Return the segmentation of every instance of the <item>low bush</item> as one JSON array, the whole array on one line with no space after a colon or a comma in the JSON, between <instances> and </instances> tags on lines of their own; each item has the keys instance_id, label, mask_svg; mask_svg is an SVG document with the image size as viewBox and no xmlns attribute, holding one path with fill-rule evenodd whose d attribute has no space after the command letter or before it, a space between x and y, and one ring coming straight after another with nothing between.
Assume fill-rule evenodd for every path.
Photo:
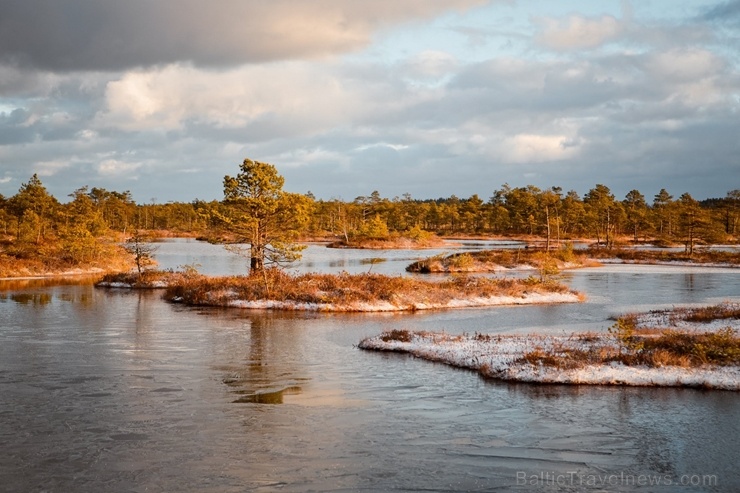
<instances>
[{"instance_id":1,"label":"low bush","mask_svg":"<svg viewBox=\"0 0 740 493\"><path fill-rule=\"evenodd\" d=\"M548 252L544 250L534 248L511 250L513 249L487 250L471 252L456 253L445 256L440 255L417 261L407 266L406 271L417 273L448 272L492 272L502 268L511 269L525 267L532 267L538 270L542 279L555 275L562 269L568 267L588 265L588 261L584 253L576 253L571 244L567 244L560 249Z\"/></svg>"},{"instance_id":2,"label":"low bush","mask_svg":"<svg viewBox=\"0 0 740 493\"><path fill-rule=\"evenodd\" d=\"M384 332L380 337L384 342L396 341L403 342L411 342L413 334L408 330L404 330L394 329L388 332Z\"/></svg>"},{"instance_id":3,"label":"low bush","mask_svg":"<svg viewBox=\"0 0 740 493\"><path fill-rule=\"evenodd\" d=\"M740 319L740 304L720 304L713 306L687 309L686 314L683 319L690 322L702 322L707 323L714 320L735 319Z\"/></svg>"}]
</instances>

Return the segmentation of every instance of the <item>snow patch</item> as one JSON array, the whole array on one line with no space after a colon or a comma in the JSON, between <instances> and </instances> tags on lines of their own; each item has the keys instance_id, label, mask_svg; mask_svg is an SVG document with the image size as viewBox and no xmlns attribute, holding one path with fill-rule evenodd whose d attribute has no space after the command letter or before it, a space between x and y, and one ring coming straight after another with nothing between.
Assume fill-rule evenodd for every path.
<instances>
[{"instance_id":1,"label":"snow patch","mask_svg":"<svg viewBox=\"0 0 740 493\"><path fill-rule=\"evenodd\" d=\"M382 335L363 340L358 346L363 349L404 352L420 358L478 371L487 376L503 380L545 383L613 385L646 386L686 386L740 391L740 366L708 366L695 368L628 366L618 363L585 366L575 369L563 369L539 364L535 365L522 360L525 354L535 350L558 353L558 349L575 349L586 350L596 347L616 347L616 342L610 337L547 336L541 335L519 336L496 336L490 335L458 336L441 333L411 333L411 341L384 340Z\"/></svg>"},{"instance_id":2,"label":"snow patch","mask_svg":"<svg viewBox=\"0 0 740 493\"><path fill-rule=\"evenodd\" d=\"M483 307L488 306L569 303L582 301L576 293L536 293L528 293L521 297L509 296L487 297L479 297L460 299L454 299L444 303L424 302L415 302L411 304L395 304L388 301L364 302L355 302L347 304L323 303L312 303L289 301L263 300L247 300L233 299L227 302L227 306L248 309L270 309L304 311L341 312L381 312L427 310L433 309Z\"/></svg>"}]
</instances>

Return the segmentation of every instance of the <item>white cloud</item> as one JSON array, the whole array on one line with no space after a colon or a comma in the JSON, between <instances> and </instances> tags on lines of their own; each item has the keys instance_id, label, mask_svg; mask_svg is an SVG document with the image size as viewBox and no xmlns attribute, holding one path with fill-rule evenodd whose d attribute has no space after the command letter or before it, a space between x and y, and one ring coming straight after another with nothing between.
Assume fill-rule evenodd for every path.
<instances>
[{"instance_id":1,"label":"white cloud","mask_svg":"<svg viewBox=\"0 0 740 493\"><path fill-rule=\"evenodd\" d=\"M503 160L512 163L539 163L551 161L557 161L574 158L578 153L578 147L572 138L564 135L551 135L520 134L504 139L500 149Z\"/></svg>"},{"instance_id":2,"label":"white cloud","mask_svg":"<svg viewBox=\"0 0 740 493\"><path fill-rule=\"evenodd\" d=\"M96 168L99 175L121 177L125 177L133 179L137 179L139 176L133 173L141 167L143 163L121 161L116 159L107 159L97 164Z\"/></svg>"},{"instance_id":3,"label":"white cloud","mask_svg":"<svg viewBox=\"0 0 740 493\"><path fill-rule=\"evenodd\" d=\"M667 82L678 82L693 81L717 75L723 64L714 54L705 49L694 47L668 50L653 54L646 60L646 69Z\"/></svg>"},{"instance_id":4,"label":"white cloud","mask_svg":"<svg viewBox=\"0 0 740 493\"><path fill-rule=\"evenodd\" d=\"M68 161L56 160L50 160L48 161L38 162L34 167L35 172L40 176L45 177L53 176L66 168L70 168L72 163Z\"/></svg>"},{"instance_id":5,"label":"white cloud","mask_svg":"<svg viewBox=\"0 0 740 493\"><path fill-rule=\"evenodd\" d=\"M303 148L281 153L274 156L275 162L281 163L281 167L290 168L300 168L315 164L327 165L325 164L333 164L345 167L350 164L350 159L346 154L317 147L315 148Z\"/></svg>"},{"instance_id":6,"label":"white cloud","mask_svg":"<svg viewBox=\"0 0 740 493\"><path fill-rule=\"evenodd\" d=\"M356 151L365 151L369 149L378 148L388 148L397 151L403 150L409 148L409 146L404 144L395 144L384 142L377 142L379 143L365 144L361 145L355 148Z\"/></svg>"},{"instance_id":7,"label":"white cloud","mask_svg":"<svg viewBox=\"0 0 740 493\"><path fill-rule=\"evenodd\" d=\"M204 124L218 128L239 128L265 119L290 127L313 131L347 118L364 107L363 101L331 73L331 66L316 66L298 62L263 66L248 66L226 71L206 71L186 66L175 65L147 71L126 73L118 80L109 82L106 91L106 109L97 115L97 124L103 127L112 127L127 130L178 130L188 123Z\"/></svg>"},{"instance_id":8,"label":"white cloud","mask_svg":"<svg viewBox=\"0 0 740 493\"><path fill-rule=\"evenodd\" d=\"M414 56L408 61L409 71L411 76L421 78L437 79L451 74L458 68L459 64L458 60L451 54L441 51L426 50Z\"/></svg>"},{"instance_id":9,"label":"white cloud","mask_svg":"<svg viewBox=\"0 0 740 493\"><path fill-rule=\"evenodd\" d=\"M597 48L618 38L623 32L625 28L623 22L612 16L606 15L596 18L590 18L577 15L571 15L565 19L539 18L535 20L540 26L540 32L537 36L537 40L541 45L551 49L563 51L572 50Z\"/></svg>"}]
</instances>

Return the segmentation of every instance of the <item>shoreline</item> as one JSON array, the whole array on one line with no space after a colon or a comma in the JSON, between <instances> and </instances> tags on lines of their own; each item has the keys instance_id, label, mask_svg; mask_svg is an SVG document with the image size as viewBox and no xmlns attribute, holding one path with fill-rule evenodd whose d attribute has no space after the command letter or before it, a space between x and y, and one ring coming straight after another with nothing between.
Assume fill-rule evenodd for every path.
<instances>
[{"instance_id":1,"label":"shoreline","mask_svg":"<svg viewBox=\"0 0 740 493\"><path fill-rule=\"evenodd\" d=\"M507 278L455 277L439 281L422 280L409 277L374 274L322 274L312 273L292 275L279 270L269 270L262 276L204 276L196 273L147 271L140 277L135 274L105 276L95 286L107 288L142 289L166 289L165 298L171 302L194 306L205 306L323 312L395 312L508 305L573 303L584 301L586 296L560 283Z\"/></svg>"},{"instance_id":2,"label":"shoreline","mask_svg":"<svg viewBox=\"0 0 740 493\"><path fill-rule=\"evenodd\" d=\"M612 265L651 265L685 267L720 268L740 268L740 253L717 253L706 256L701 260L686 258L685 254L667 254L663 252L653 252L648 254L643 251L633 251L625 250L604 254L594 251L565 250L507 249L491 249L469 252L465 252L434 256L415 261L406 267L406 271L420 274L441 273L478 273L505 272L511 270L538 270L544 273L556 274L560 271Z\"/></svg>"},{"instance_id":3,"label":"shoreline","mask_svg":"<svg viewBox=\"0 0 740 493\"><path fill-rule=\"evenodd\" d=\"M235 299L229 302L225 306L235 308L262 310L308 311L313 312L356 313L412 312L426 310L438 310L468 308L482 308L491 306L575 303L582 301L580 296L574 293L529 293L521 297L507 296L500 296L484 298L478 297L452 299L445 303L414 303L407 305L384 301L372 302L359 302L347 304L327 303L310 303L290 301L266 300L243 300Z\"/></svg>"},{"instance_id":4,"label":"shoreline","mask_svg":"<svg viewBox=\"0 0 740 493\"><path fill-rule=\"evenodd\" d=\"M654 387L680 387L740 391L740 366L712 366L693 368L666 366L659 368L643 366L630 366L619 363L588 365L579 368L563 369L540 364L536 365L522 361L528 352L537 350L544 351L561 349L565 347L579 348L599 346L614 347L607 336L557 336L535 335L524 336L508 335L490 335L458 336L441 333L410 333L409 340L385 340L387 333L361 340L358 347L364 350L405 353L421 359L479 372L482 376L503 381L543 384L604 385Z\"/></svg>"},{"instance_id":5,"label":"shoreline","mask_svg":"<svg viewBox=\"0 0 740 493\"><path fill-rule=\"evenodd\" d=\"M713 268L727 268L736 269L740 268L740 264L725 263L717 262L690 262L677 260L673 261L653 260L655 261L645 260L627 260L616 258L606 258L604 259L593 259L598 263L606 265L645 265L649 266L654 265L658 266L679 267L690 267ZM590 267L597 267L596 265Z\"/></svg>"},{"instance_id":6,"label":"shoreline","mask_svg":"<svg viewBox=\"0 0 740 493\"><path fill-rule=\"evenodd\" d=\"M94 268L92 269L79 271L75 270L51 273L38 274L8 277L0 277L0 281L29 280L37 280L59 278L66 278L88 276L94 276L103 275L110 272L108 270L100 268Z\"/></svg>"},{"instance_id":7,"label":"shoreline","mask_svg":"<svg viewBox=\"0 0 740 493\"><path fill-rule=\"evenodd\" d=\"M676 308L629 314L619 317L607 333L575 333L568 335L553 335L538 333L526 335L496 334L453 335L442 332L416 332L396 329L363 339L358 345L359 349L406 353L422 359L476 371L485 377L506 381L557 384L686 387L740 391L740 303L727 301L716 305Z\"/></svg>"}]
</instances>

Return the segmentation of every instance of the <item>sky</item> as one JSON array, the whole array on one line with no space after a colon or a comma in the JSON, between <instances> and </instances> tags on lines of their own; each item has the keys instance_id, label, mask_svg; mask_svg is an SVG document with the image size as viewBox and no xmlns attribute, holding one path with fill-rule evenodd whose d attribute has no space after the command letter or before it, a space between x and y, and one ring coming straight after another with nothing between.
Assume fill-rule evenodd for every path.
<instances>
[{"instance_id":1,"label":"sky","mask_svg":"<svg viewBox=\"0 0 740 493\"><path fill-rule=\"evenodd\" d=\"M503 185L558 187L584 194L597 183L607 185L620 200L632 188L641 191L649 200L663 187L676 197L686 192L698 199L721 197L740 186L740 0L599 0L270 0L1 0L0 5L0 194L10 197L35 173L61 202L83 185L130 192L138 203L223 199L223 176L237 174L244 158L271 163L285 178L285 191L314 194L317 198L350 200L376 192L388 199L406 194L418 199L478 195L485 200Z\"/></svg>"}]
</instances>

